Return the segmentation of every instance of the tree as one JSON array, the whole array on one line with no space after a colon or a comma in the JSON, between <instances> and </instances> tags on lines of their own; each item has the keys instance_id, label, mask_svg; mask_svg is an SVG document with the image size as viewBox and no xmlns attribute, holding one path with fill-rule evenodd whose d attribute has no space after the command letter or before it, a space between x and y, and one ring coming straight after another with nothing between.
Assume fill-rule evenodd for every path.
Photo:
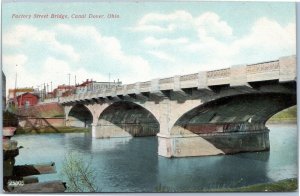
<instances>
[{"instance_id":1,"label":"tree","mask_svg":"<svg viewBox=\"0 0 300 196\"><path fill-rule=\"evenodd\" d=\"M82 157L79 153L73 152L66 154L63 164L62 171L62 176L63 178L66 182L67 188L66 192L95 192L99 191L96 185L95 184L96 175L94 170L91 166L92 159L91 157L87 159L87 158Z\"/></svg>"}]
</instances>

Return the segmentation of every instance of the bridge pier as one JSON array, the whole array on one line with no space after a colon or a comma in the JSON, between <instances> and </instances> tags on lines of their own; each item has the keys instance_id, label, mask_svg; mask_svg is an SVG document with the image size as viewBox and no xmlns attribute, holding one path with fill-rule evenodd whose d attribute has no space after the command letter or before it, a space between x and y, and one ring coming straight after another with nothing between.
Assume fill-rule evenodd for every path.
<instances>
[{"instance_id":1,"label":"bridge pier","mask_svg":"<svg viewBox=\"0 0 300 196\"><path fill-rule=\"evenodd\" d=\"M158 134L158 155L170 158L173 157L179 157L202 156L216 155L225 154L232 154L240 152L245 152L262 151L269 150L270 146L269 141L269 131L267 128L262 130L249 131L227 132L218 132L203 134L192 134L194 133L179 135L166 135Z\"/></svg>"},{"instance_id":2,"label":"bridge pier","mask_svg":"<svg viewBox=\"0 0 300 196\"><path fill-rule=\"evenodd\" d=\"M92 137L95 138L97 137L97 133L96 128L97 128L97 124L93 123L92 122L91 127Z\"/></svg>"}]
</instances>

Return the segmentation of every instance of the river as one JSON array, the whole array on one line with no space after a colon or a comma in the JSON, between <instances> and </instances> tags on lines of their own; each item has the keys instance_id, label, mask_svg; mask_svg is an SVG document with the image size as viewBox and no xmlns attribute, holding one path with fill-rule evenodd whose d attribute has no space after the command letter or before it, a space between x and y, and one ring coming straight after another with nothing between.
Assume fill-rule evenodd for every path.
<instances>
[{"instance_id":1,"label":"river","mask_svg":"<svg viewBox=\"0 0 300 196\"><path fill-rule=\"evenodd\" d=\"M25 147L20 150L20 154L16 158L16 165L24 164L43 163L54 161L56 164L57 174L47 174L38 176L41 181L61 179L60 174L63 160L66 154L72 151L79 153L87 159L92 158L92 166L95 170L97 178L96 183L102 192L155 192L159 186L168 188L169 190L182 192L189 191L199 191L214 188L237 187L259 183L271 182L289 178L297 177L297 162L298 158L297 135L297 126L294 124L282 124L278 125L268 125L270 132L270 152L265 152L243 153L232 155L227 155L200 157L178 158L169 159L157 155L157 137L124 138L102 139L93 139L88 133L49 134L33 135L16 135L13 139L17 141L19 146Z\"/></svg>"}]
</instances>

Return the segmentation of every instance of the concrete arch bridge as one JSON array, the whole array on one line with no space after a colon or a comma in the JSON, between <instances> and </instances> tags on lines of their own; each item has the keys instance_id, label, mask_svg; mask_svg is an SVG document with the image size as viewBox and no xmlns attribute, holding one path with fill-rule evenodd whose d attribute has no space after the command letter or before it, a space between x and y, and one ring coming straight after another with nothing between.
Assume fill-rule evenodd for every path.
<instances>
[{"instance_id":1,"label":"concrete arch bridge","mask_svg":"<svg viewBox=\"0 0 300 196\"><path fill-rule=\"evenodd\" d=\"M249 151L260 151L269 149L269 130L264 123L273 115L286 108L296 105L296 56L288 56L272 61L247 65L233 66L229 68L167 78L155 79L145 82L140 82L83 94L69 96L60 99L59 103L64 106L67 126L91 126L93 137L98 138L135 136L158 136L158 154L167 157L199 156L234 153Z\"/></svg>"}]
</instances>

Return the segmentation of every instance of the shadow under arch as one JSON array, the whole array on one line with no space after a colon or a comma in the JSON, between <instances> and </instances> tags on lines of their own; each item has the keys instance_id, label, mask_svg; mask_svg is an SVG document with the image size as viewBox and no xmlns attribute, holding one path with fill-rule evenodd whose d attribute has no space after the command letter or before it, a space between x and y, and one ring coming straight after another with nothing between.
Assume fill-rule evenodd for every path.
<instances>
[{"instance_id":1,"label":"shadow under arch","mask_svg":"<svg viewBox=\"0 0 300 196\"><path fill-rule=\"evenodd\" d=\"M250 94L251 93L233 96L229 96L213 100L197 107L183 114L175 123L170 132L173 137L171 141L175 150L165 153L165 156L173 157L200 156L224 154L232 154L240 152L262 151L266 151L270 149L269 136L269 130L265 124L268 118L279 111L296 104L296 94L282 93L262 93ZM162 140L161 142L166 142Z\"/></svg>"},{"instance_id":2,"label":"shadow under arch","mask_svg":"<svg viewBox=\"0 0 300 196\"><path fill-rule=\"evenodd\" d=\"M242 129L260 129L265 126L266 121L275 114L280 111L296 104L296 94L270 93L258 93L254 94L245 94L220 98L201 105L183 114L175 123L171 130L171 134L183 133L183 130L198 134L203 134L224 131L229 131L228 128L231 131L242 131ZM247 124L251 127L243 126L245 127L239 126L242 124Z\"/></svg>"},{"instance_id":3,"label":"shadow under arch","mask_svg":"<svg viewBox=\"0 0 300 196\"><path fill-rule=\"evenodd\" d=\"M93 119L92 113L90 111L87 107L82 104L77 104L73 106L68 115L67 124L67 126L80 127L90 127L92 123Z\"/></svg>"},{"instance_id":4,"label":"shadow under arch","mask_svg":"<svg viewBox=\"0 0 300 196\"><path fill-rule=\"evenodd\" d=\"M98 137L117 137L132 136L136 137L145 136L155 136L159 131L159 122L151 112L145 108L137 104L131 102L125 101L120 101L114 103L106 108L100 115L98 120L97 129L97 133Z\"/></svg>"}]
</instances>

